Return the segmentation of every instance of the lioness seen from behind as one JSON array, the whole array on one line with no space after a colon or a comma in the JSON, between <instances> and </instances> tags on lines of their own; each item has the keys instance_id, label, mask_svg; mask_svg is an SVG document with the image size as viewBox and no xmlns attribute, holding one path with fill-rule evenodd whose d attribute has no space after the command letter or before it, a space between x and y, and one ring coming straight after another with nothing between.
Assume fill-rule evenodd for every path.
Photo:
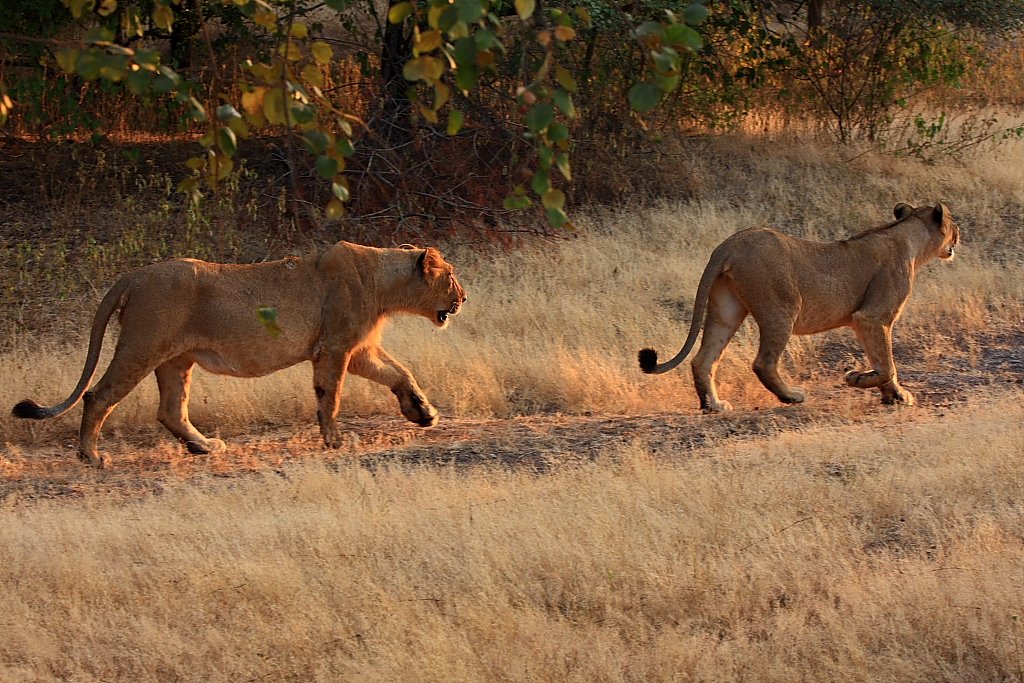
<instances>
[{"instance_id":1,"label":"lioness seen from behind","mask_svg":"<svg viewBox=\"0 0 1024 683\"><path fill-rule=\"evenodd\" d=\"M404 417L424 427L436 424L437 414L409 370L380 347L382 330L389 316L400 313L422 315L442 329L467 299L451 267L436 249L401 248L383 249L340 242L320 253L257 264L231 265L180 258L149 265L121 277L105 295L93 320L86 362L78 385L66 400L50 408L26 399L12 409L15 417L41 419L60 416L85 396L78 455L99 468L109 464L96 450L101 427L113 408L150 372L155 372L160 396L158 420L194 454L224 450L224 442L203 436L192 424L187 413L192 369L196 363L213 373L243 377L262 376L304 361L311 361L320 430L325 444L333 449L341 446L341 431L336 421L344 378L348 371L388 387L395 394ZM102 378L87 392L97 366L106 325L118 310L121 329L112 360ZM276 330L263 326L256 312L263 306L277 310Z\"/></svg>"},{"instance_id":2,"label":"lioness seen from behind","mask_svg":"<svg viewBox=\"0 0 1024 683\"><path fill-rule=\"evenodd\" d=\"M694 382L701 408L708 413L730 409L729 403L719 400L714 378L721 354L749 312L759 327L759 348L752 368L763 385L784 403L801 403L806 392L785 382L778 370L779 359L792 334L812 334L844 326L852 327L873 369L865 372L849 371L844 378L850 387L879 388L883 403L913 404L913 396L899 384L892 354L892 328L909 296L917 270L932 258L952 259L959 240L959 229L944 205L917 208L901 203L894 208L895 221L843 240L822 243L790 237L770 228L749 228L726 239L713 252L698 285L689 335L677 356L659 365L655 349L641 349L638 362L645 373L662 373L677 367L690 353L703 324L703 336L699 350L691 363Z\"/></svg>"}]
</instances>

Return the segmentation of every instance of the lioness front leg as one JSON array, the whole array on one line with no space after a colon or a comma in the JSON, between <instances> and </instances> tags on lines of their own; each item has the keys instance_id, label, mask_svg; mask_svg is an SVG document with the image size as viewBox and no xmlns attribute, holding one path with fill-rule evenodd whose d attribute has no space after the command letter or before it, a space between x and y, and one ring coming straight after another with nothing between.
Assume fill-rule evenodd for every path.
<instances>
[{"instance_id":1,"label":"lioness front leg","mask_svg":"<svg viewBox=\"0 0 1024 683\"><path fill-rule=\"evenodd\" d=\"M336 421L340 405L340 397L349 361L349 353L324 351L313 362L313 371L314 387L318 404L317 417L322 437L326 446L333 449L340 448L343 442L342 431Z\"/></svg>"},{"instance_id":2,"label":"lioness front leg","mask_svg":"<svg viewBox=\"0 0 1024 683\"><path fill-rule=\"evenodd\" d=\"M914 399L911 393L903 388L898 382L896 367L892 354L891 325L866 314L859 312L853 315L853 329L860 342L873 369L866 372L850 371L845 374L845 381L850 386L860 388L879 388L883 403L888 404L900 403L913 406Z\"/></svg>"},{"instance_id":3,"label":"lioness front leg","mask_svg":"<svg viewBox=\"0 0 1024 683\"><path fill-rule=\"evenodd\" d=\"M349 367L354 374L389 387L398 399L402 414L409 420L421 426L428 427L434 426L438 420L438 412L431 404L408 369L380 347L363 348L353 355Z\"/></svg>"}]
</instances>

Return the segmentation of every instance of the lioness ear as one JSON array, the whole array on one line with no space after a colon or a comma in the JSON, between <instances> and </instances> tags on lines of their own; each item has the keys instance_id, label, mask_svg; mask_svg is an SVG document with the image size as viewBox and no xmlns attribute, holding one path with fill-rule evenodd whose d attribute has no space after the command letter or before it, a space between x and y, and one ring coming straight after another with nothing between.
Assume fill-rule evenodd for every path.
<instances>
[{"instance_id":1,"label":"lioness ear","mask_svg":"<svg viewBox=\"0 0 1024 683\"><path fill-rule=\"evenodd\" d=\"M939 201L933 209L933 218L937 224L941 225L947 212L946 207Z\"/></svg>"},{"instance_id":2,"label":"lioness ear","mask_svg":"<svg viewBox=\"0 0 1024 683\"><path fill-rule=\"evenodd\" d=\"M893 211L894 217L898 220L902 220L908 216L914 211L914 207L905 203L900 203L895 206Z\"/></svg>"},{"instance_id":3,"label":"lioness ear","mask_svg":"<svg viewBox=\"0 0 1024 683\"><path fill-rule=\"evenodd\" d=\"M443 274L445 262L439 251L429 246L421 253L417 262L417 268L428 283L431 283Z\"/></svg>"}]
</instances>

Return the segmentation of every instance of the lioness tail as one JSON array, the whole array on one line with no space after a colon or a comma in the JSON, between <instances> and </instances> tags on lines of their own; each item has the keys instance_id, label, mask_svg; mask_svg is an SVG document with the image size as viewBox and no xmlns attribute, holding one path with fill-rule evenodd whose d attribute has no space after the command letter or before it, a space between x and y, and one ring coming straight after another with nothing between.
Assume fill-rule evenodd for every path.
<instances>
[{"instance_id":1,"label":"lioness tail","mask_svg":"<svg viewBox=\"0 0 1024 683\"><path fill-rule=\"evenodd\" d=\"M23 400L14 406L11 415L18 418L39 420L58 416L66 412L80 400L88 388L95 373L106 328L111 316L122 304L131 276L127 275L119 279L106 294L100 304L94 317L85 365L78 384L69 397L59 404L49 407L43 406L30 399Z\"/></svg>"},{"instance_id":2,"label":"lioness tail","mask_svg":"<svg viewBox=\"0 0 1024 683\"><path fill-rule=\"evenodd\" d=\"M681 350L671 359L659 365L657 351L647 347L639 351L638 359L641 370L648 374L660 374L674 369L687 357L695 343L703 322L711 288L715 279L723 271L727 257L725 247L730 241L726 240L714 250L701 276L695 297L693 315L688 335Z\"/></svg>"}]
</instances>

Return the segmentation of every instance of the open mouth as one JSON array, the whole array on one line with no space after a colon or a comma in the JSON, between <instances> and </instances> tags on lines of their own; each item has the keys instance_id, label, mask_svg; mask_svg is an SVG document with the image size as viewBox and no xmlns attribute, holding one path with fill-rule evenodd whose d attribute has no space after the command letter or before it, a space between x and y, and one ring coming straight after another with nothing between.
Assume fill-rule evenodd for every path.
<instances>
[{"instance_id":1,"label":"open mouth","mask_svg":"<svg viewBox=\"0 0 1024 683\"><path fill-rule=\"evenodd\" d=\"M459 308L458 302L452 304L450 308L446 310L441 310L437 312L436 318L439 325L444 325L450 316L458 312Z\"/></svg>"}]
</instances>

